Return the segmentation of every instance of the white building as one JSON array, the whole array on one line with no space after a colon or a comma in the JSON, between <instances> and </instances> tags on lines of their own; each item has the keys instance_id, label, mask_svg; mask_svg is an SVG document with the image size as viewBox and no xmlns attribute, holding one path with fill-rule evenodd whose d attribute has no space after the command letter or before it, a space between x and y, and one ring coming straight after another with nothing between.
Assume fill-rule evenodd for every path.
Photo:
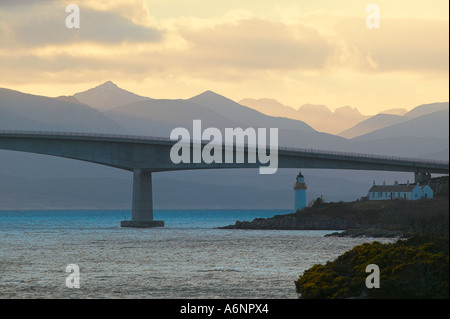
<instances>
[{"instance_id":1,"label":"white building","mask_svg":"<svg viewBox=\"0 0 450 319\"><path fill-rule=\"evenodd\" d=\"M305 179L301 172L296 176L296 181L294 185L295 200L295 204L294 211L300 210L303 209L306 205L306 192L307 186L305 182Z\"/></svg>"},{"instance_id":2,"label":"white building","mask_svg":"<svg viewBox=\"0 0 450 319\"><path fill-rule=\"evenodd\" d=\"M410 184L409 182L406 184L399 184L396 181L394 185L375 185L375 181L369 192L369 200L392 200L397 199L410 200L429 199L433 199L433 191L430 186L426 185L421 186L417 184Z\"/></svg>"}]
</instances>

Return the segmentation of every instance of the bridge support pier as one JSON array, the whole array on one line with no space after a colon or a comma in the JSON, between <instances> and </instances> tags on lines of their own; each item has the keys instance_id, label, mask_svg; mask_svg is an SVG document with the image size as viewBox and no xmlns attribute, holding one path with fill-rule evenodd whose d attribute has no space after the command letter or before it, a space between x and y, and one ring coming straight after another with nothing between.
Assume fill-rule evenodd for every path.
<instances>
[{"instance_id":1,"label":"bridge support pier","mask_svg":"<svg viewBox=\"0 0 450 319\"><path fill-rule=\"evenodd\" d=\"M153 220L153 212L152 189L152 173L153 172L139 169L135 169L133 173L133 187L132 210L132 217L130 221L125 220L121 222L121 227L132 227L141 228L160 227L164 227L164 221L157 221Z\"/></svg>"}]
</instances>

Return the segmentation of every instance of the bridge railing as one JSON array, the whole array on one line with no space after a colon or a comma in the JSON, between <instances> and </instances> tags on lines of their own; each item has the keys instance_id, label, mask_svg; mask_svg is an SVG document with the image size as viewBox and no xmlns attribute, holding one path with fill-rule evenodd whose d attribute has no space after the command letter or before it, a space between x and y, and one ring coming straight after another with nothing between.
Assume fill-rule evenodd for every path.
<instances>
[{"instance_id":1,"label":"bridge railing","mask_svg":"<svg viewBox=\"0 0 450 319\"><path fill-rule=\"evenodd\" d=\"M85 137L89 137L112 138L125 138L129 139L150 140L159 140L170 141L170 138L164 137L145 136L139 135L116 134L106 133L99 133L77 132L70 132L48 131L40 131L18 130L0 130L0 134L6 134L29 135L37 135L60 136L64 136Z\"/></svg>"},{"instance_id":2,"label":"bridge railing","mask_svg":"<svg viewBox=\"0 0 450 319\"><path fill-rule=\"evenodd\" d=\"M334 151L330 150L319 150L311 148L307 149L308 148L283 147L280 147L279 150L306 152L314 154L323 154L332 155L347 156L365 158L394 160L409 161L434 164L449 164L449 161L419 158L385 155L371 154L351 152Z\"/></svg>"},{"instance_id":3,"label":"bridge railing","mask_svg":"<svg viewBox=\"0 0 450 319\"><path fill-rule=\"evenodd\" d=\"M449 161L418 158L404 157L386 155L370 154L351 152L347 152L327 150L321 150L310 148L284 147L278 147L278 151L285 151L330 155L344 156L365 158L372 159L391 160L423 163L430 164L437 164L448 165ZM121 139L147 140L152 141L174 141L167 137L146 136L140 135L114 134L104 133L71 132L47 131L8 130L0 130L0 134L31 135L59 136L84 137L114 138ZM211 141L202 141L202 143L207 143ZM239 146L248 146L247 144Z\"/></svg>"}]
</instances>

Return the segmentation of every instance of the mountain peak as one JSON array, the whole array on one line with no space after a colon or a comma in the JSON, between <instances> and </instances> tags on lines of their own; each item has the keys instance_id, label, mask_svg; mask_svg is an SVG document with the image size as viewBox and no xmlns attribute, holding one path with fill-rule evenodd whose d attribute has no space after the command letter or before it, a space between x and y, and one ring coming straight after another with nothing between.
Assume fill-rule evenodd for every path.
<instances>
[{"instance_id":1,"label":"mountain peak","mask_svg":"<svg viewBox=\"0 0 450 319\"><path fill-rule=\"evenodd\" d=\"M298 110L298 112L302 113L306 113L325 114L332 114L332 112L328 107L324 105L308 104L303 104Z\"/></svg>"},{"instance_id":2,"label":"mountain peak","mask_svg":"<svg viewBox=\"0 0 450 319\"><path fill-rule=\"evenodd\" d=\"M110 81L107 81L104 83L96 87L98 88L102 87L109 88L116 88L120 89L116 84L109 80Z\"/></svg>"},{"instance_id":3,"label":"mountain peak","mask_svg":"<svg viewBox=\"0 0 450 319\"><path fill-rule=\"evenodd\" d=\"M194 97L194 98L197 97L223 97L223 96L217 93L210 90L207 90L203 92Z\"/></svg>"},{"instance_id":4,"label":"mountain peak","mask_svg":"<svg viewBox=\"0 0 450 319\"><path fill-rule=\"evenodd\" d=\"M355 107L347 106L343 106L335 109L335 114L338 114L346 116L351 116L349 115L356 116L360 116L362 115L359 110Z\"/></svg>"},{"instance_id":5,"label":"mountain peak","mask_svg":"<svg viewBox=\"0 0 450 319\"><path fill-rule=\"evenodd\" d=\"M213 106L224 101L228 101L234 103L236 103L224 96L210 90L207 90L187 100L202 105L209 104L209 106Z\"/></svg>"},{"instance_id":6,"label":"mountain peak","mask_svg":"<svg viewBox=\"0 0 450 319\"><path fill-rule=\"evenodd\" d=\"M113 82L109 80L100 85L97 86L86 91L77 93L73 95L76 99L83 103L100 110L109 110L118 106L148 99L147 97L143 97L123 89L119 87Z\"/></svg>"}]
</instances>

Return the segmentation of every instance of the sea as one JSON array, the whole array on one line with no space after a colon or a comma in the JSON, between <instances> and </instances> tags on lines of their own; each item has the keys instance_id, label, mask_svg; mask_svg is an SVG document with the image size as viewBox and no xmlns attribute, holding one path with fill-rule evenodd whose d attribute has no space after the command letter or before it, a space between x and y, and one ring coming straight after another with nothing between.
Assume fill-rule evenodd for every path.
<instances>
[{"instance_id":1,"label":"sea","mask_svg":"<svg viewBox=\"0 0 450 319\"><path fill-rule=\"evenodd\" d=\"M394 239L324 237L333 231L242 230L234 229L216 229L240 221L250 221L256 218L267 218L279 214L288 214L291 210L155 210L153 219L165 221L165 227L145 229L120 227L120 221L131 218L130 210L38 210L14 211L2 210L0 214L0 298L6 299L80 299L126 299L130 298L173 299L212 299L216 298L251 299L298 299L294 283L304 271L316 264L325 264L359 244L376 241L393 243ZM70 265L76 265L78 271L73 270Z\"/></svg>"}]
</instances>

